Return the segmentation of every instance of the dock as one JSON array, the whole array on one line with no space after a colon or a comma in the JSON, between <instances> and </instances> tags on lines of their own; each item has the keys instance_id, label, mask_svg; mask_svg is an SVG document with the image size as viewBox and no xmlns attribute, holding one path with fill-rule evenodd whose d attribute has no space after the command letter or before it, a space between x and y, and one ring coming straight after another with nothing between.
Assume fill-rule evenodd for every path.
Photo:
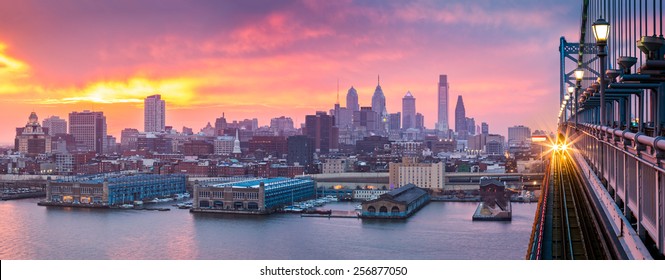
<instances>
[{"instance_id":1,"label":"dock","mask_svg":"<svg viewBox=\"0 0 665 280\"><path fill-rule=\"evenodd\" d=\"M328 211L317 213L303 213L302 212L301 217L309 217L330 218L360 218L360 216L358 212L354 211L332 210L328 210Z\"/></svg>"}]
</instances>

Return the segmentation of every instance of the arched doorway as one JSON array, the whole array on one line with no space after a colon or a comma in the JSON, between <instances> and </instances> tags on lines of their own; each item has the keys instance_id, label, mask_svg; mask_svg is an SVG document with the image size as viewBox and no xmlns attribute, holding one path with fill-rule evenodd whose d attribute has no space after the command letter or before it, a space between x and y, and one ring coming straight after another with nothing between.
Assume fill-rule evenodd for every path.
<instances>
[{"instance_id":1,"label":"arched doorway","mask_svg":"<svg viewBox=\"0 0 665 280\"><path fill-rule=\"evenodd\" d=\"M379 210L380 213L387 213L388 211L387 207L385 206L381 206Z\"/></svg>"},{"instance_id":2,"label":"arched doorway","mask_svg":"<svg viewBox=\"0 0 665 280\"><path fill-rule=\"evenodd\" d=\"M369 206L367 209L367 211L371 213L375 213L376 212L376 208L373 206Z\"/></svg>"}]
</instances>

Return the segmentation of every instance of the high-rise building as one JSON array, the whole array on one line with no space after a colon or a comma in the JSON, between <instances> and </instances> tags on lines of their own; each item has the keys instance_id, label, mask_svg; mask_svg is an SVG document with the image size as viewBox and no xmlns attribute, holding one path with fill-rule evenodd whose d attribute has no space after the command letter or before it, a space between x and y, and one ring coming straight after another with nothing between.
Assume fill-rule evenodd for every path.
<instances>
[{"instance_id":1,"label":"high-rise building","mask_svg":"<svg viewBox=\"0 0 665 280\"><path fill-rule=\"evenodd\" d=\"M106 118L102 112L93 112L86 110L82 112L73 112L69 114L69 131L75 138L77 149L84 151L94 151L101 154L105 153L104 149L107 145L106 140L107 131Z\"/></svg>"},{"instance_id":2,"label":"high-rise building","mask_svg":"<svg viewBox=\"0 0 665 280\"><path fill-rule=\"evenodd\" d=\"M526 143L526 142L531 140L531 132L529 127L526 127L522 125L516 125L518 126L509 127L508 130L508 142L511 143Z\"/></svg>"},{"instance_id":3,"label":"high-rise building","mask_svg":"<svg viewBox=\"0 0 665 280\"><path fill-rule=\"evenodd\" d=\"M48 129L43 129L39 123L38 118L35 112L32 112L29 117L27 124L23 127L16 128L15 150L21 153L34 155L38 154L51 153L51 137L48 133Z\"/></svg>"},{"instance_id":4,"label":"high-rise building","mask_svg":"<svg viewBox=\"0 0 665 280\"><path fill-rule=\"evenodd\" d=\"M372 109L377 113L379 117L379 121L378 130L383 132L386 128L388 119L388 114L387 112L385 96L380 85L380 81L381 80L377 79L377 86L374 93L372 97Z\"/></svg>"},{"instance_id":5,"label":"high-rise building","mask_svg":"<svg viewBox=\"0 0 665 280\"><path fill-rule=\"evenodd\" d=\"M48 134L52 136L54 136L57 134L66 134L67 132L67 121L63 119L61 119L57 116L52 116L43 120L42 124L42 128L43 127L48 129Z\"/></svg>"},{"instance_id":6,"label":"high-rise building","mask_svg":"<svg viewBox=\"0 0 665 280\"><path fill-rule=\"evenodd\" d=\"M134 150L138 149L138 145L139 131L138 129L130 128L126 128L121 131L121 148L124 150Z\"/></svg>"},{"instance_id":7,"label":"high-rise building","mask_svg":"<svg viewBox=\"0 0 665 280\"><path fill-rule=\"evenodd\" d=\"M287 162L289 165L293 165L297 163L302 166L307 166L313 163L313 155L315 150L314 145L314 140L304 135L295 135L287 138Z\"/></svg>"},{"instance_id":8,"label":"high-rise building","mask_svg":"<svg viewBox=\"0 0 665 280\"><path fill-rule=\"evenodd\" d=\"M402 128L407 129L416 127L415 123L416 107L416 100L413 96L409 90L402 100Z\"/></svg>"},{"instance_id":9,"label":"high-rise building","mask_svg":"<svg viewBox=\"0 0 665 280\"><path fill-rule=\"evenodd\" d=\"M391 189L400 187L409 184L414 184L419 187L435 190L442 190L444 183L444 170L445 165L443 162L433 163L418 163L416 158L404 157L401 163L389 162L389 184Z\"/></svg>"},{"instance_id":10,"label":"high-rise building","mask_svg":"<svg viewBox=\"0 0 665 280\"><path fill-rule=\"evenodd\" d=\"M475 123L475 119L473 118L466 118L467 128L468 135L475 135L476 127Z\"/></svg>"},{"instance_id":11,"label":"high-rise building","mask_svg":"<svg viewBox=\"0 0 665 280\"><path fill-rule=\"evenodd\" d=\"M215 124L215 136L220 136L224 135L224 131L227 127L227 123L225 117L223 112L222 117L216 119Z\"/></svg>"},{"instance_id":12,"label":"high-rise building","mask_svg":"<svg viewBox=\"0 0 665 280\"><path fill-rule=\"evenodd\" d=\"M334 116L327 115L325 112L318 112L314 115L307 115L305 125L305 135L313 139L316 152L325 153L338 150L339 133L337 127L335 127L335 123Z\"/></svg>"},{"instance_id":13,"label":"high-rise building","mask_svg":"<svg viewBox=\"0 0 665 280\"><path fill-rule=\"evenodd\" d=\"M282 131L291 130L295 130L293 120L289 117L282 116L278 118L272 118L270 124L271 131L272 130L282 132Z\"/></svg>"},{"instance_id":14,"label":"high-rise building","mask_svg":"<svg viewBox=\"0 0 665 280\"><path fill-rule=\"evenodd\" d=\"M489 127L487 123L486 122L482 122L481 125L481 134L489 134Z\"/></svg>"},{"instance_id":15,"label":"high-rise building","mask_svg":"<svg viewBox=\"0 0 665 280\"><path fill-rule=\"evenodd\" d=\"M360 110L357 91L353 86L348 90L346 98L346 108L347 108L353 112L358 111Z\"/></svg>"},{"instance_id":16,"label":"high-rise building","mask_svg":"<svg viewBox=\"0 0 665 280\"><path fill-rule=\"evenodd\" d=\"M467 126L465 111L463 100L461 95L458 96L456 107L455 110L455 128L454 130L460 135L466 134Z\"/></svg>"},{"instance_id":17,"label":"high-rise building","mask_svg":"<svg viewBox=\"0 0 665 280\"><path fill-rule=\"evenodd\" d=\"M422 129L420 130L425 129L425 124L424 115L420 114L422 113L417 113L415 117L415 128Z\"/></svg>"},{"instance_id":18,"label":"high-rise building","mask_svg":"<svg viewBox=\"0 0 665 280\"><path fill-rule=\"evenodd\" d=\"M449 127L448 116L448 97L449 85L447 81L447 75L440 75L439 79L438 88L438 120L436 128L440 131L448 131Z\"/></svg>"},{"instance_id":19,"label":"high-rise building","mask_svg":"<svg viewBox=\"0 0 665 280\"><path fill-rule=\"evenodd\" d=\"M154 95L146 97L144 101L144 132L159 132L164 131L165 127L165 101L161 99L161 95L157 94L158 95Z\"/></svg>"},{"instance_id":20,"label":"high-rise building","mask_svg":"<svg viewBox=\"0 0 665 280\"><path fill-rule=\"evenodd\" d=\"M369 132L376 132L378 129L380 121L379 116L371 107L361 107L360 111L354 112L353 122L353 126L357 129L364 129Z\"/></svg>"},{"instance_id":21,"label":"high-rise building","mask_svg":"<svg viewBox=\"0 0 665 280\"><path fill-rule=\"evenodd\" d=\"M392 131L399 131L400 129L401 114L402 113L399 112L395 113L389 114L389 129Z\"/></svg>"}]
</instances>

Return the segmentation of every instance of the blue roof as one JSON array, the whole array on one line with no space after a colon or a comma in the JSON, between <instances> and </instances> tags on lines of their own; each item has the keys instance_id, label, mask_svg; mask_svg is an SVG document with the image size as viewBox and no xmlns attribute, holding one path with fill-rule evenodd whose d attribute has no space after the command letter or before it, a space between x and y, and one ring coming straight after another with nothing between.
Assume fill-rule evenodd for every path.
<instances>
[{"instance_id":1,"label":"blue roof","mask_svg":"<svg viewBox=\"0 0 665 280\"><path fill-rule=\"evenodd\" d=\"M281 183L292 182L296 181L301 182L312 181L307 179L296 179L281 177L274 177L276 178L271 178L255 179L243 181L232 182L217 184L212 185L212 187L225 187L230 186L240 188L258 188L261 182L268 188L272 185L280 184Z\"/></svg>"},{"instance_id":2,"label":"blue roof","mask_svg":"<svg viewBox=\"0 0 665 280\"><path fill-rule=\"evenodd\" d=\"M105 180L111 183L117 183L122 182L143 180L152 179L162 178L179 177L184 177L187 175L179 174L171 174L165 175L145 173L130 173L126 174L116 173L102 173L98 174L88 175L71 176L65 177L57 180L54 182L76 182L84 184L102 184Z\"/></svg>"}]
</instances>

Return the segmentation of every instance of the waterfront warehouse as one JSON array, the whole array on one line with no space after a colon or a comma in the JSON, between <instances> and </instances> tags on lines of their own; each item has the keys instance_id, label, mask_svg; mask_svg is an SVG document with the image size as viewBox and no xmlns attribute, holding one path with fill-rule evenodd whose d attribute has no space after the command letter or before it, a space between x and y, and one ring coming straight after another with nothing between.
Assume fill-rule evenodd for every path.
<instances>
[{"instance_id":1,"label":"waterfront warehouse","mask_svg":"<svg viewBox=\"0 0 665 280\"><path fill-rule=\"evenodd\" d=\"M398 219L407 218L429 202L430 198L430 195L428 191L413 184L408 184L406 185L384 194L373 200L362 202L362 218L394 218Z\"/></svg>"},{"instance_id":2,"label":"waterfront warehouse","mask_svg":"<svg viewBox=\"0 0 665 280\"><path fill-rule=\"evenodd\" d=\"M198 213L202 212L211 213L232 213L255 214L264 214L272 212L281 207L296 201L306 200L315 196L315 182L307 178L294 179L278 177L276 178L256 179L234 182L214 184L202 184L197 181L194 185L193 203L194 207L191 212Z\"/></svg>"},{"instance_id":3,"label":"waterfront warehouse","mask_svg":"<svg viewBox=\"0 0 665 280\"><path fill-rule=\"evenodd\" d=\"M157 198L172 197L177 194L186 193L186 175L176 174L165 175L151 174L132 174L106 173L104 174L77 176L71 176L52 181L48 179L46 200L40 204L44 205L98 207L114 206L131 203L135 201L145 201Z\"/></svg>"}]
</instances>

